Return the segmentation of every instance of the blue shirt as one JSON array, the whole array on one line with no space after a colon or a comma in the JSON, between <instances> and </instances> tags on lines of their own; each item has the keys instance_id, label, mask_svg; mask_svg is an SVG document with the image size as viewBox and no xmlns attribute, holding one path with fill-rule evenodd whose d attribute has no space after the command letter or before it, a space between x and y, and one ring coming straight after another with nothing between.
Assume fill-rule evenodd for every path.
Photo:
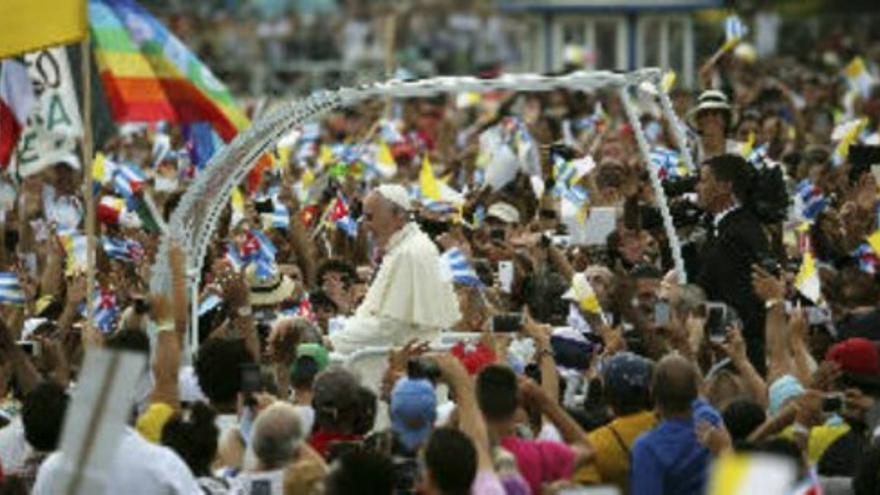
<instances>
[{"instance_id":1,"label":"blue shirt","mask_svg":"<svg viewBox=\"0 0 880 495\"><path fill-rule=\"evenodd\" d=\"M639 437L633 445L630 478L631 493L642 495L679 495L702 494L706 482L710 460L710 453L697 439L694 419L668 419L663 421L654 429Z\"/></svg>"}]
</instances>

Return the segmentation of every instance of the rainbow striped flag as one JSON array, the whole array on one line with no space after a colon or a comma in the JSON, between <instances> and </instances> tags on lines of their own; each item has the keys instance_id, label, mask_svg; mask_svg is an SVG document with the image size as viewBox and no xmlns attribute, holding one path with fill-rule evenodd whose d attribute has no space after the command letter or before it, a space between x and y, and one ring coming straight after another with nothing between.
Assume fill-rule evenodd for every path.
<instances>
[{"instance_id":1,"label":"rainbow striped flag","mask_svg":"<svg viewBox=\"0 0 880 495\"><path fill-rule=\"evenodd\" d=\"M114 118L118 122L146 122L165 121L175 123L209 122L224 141L229 141L250 122L235 104L229 91L189 49L153 16L133 0L89 0L89 24L95 47L95 56L103 84Z\"/></svg>"}]
</instances>

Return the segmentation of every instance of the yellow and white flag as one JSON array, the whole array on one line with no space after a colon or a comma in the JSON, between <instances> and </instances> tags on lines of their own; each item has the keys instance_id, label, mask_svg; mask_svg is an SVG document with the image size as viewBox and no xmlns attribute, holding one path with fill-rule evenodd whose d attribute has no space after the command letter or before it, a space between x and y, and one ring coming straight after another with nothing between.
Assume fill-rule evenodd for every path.
<instances>
[{"instance_id":1,"label":"yellow and white flag","mask_svg":"<svg viewBox=\"0 0 880 495\"><path fill-rule=\"evenodd\" d=\"M434 175L431 163L427 155L423 159L419 180L421 195L425 198L436 201L440 201L442 197L440 183Z\"/></svg>"},{"instance_id":2,"label":"yellow and white flag","mask_svg":"<svg viewBox=\"0 0 880 495\"><path fill-rule=\"evenodd\" d=\"M852 91L857 91L864 98L869 98L874 79L868 71L863 59L858 55L845 67L844 72Z\"/></svg>"},{"instance_id":3,"label":"yellow and white flag","mask_svg":"<svg viewBox=\"0 0 880 495\"><path fill-rule=\"evenodd\" d=\"M778 494L791 493L791 489L795 486L797 474L793 462L783 457L766 454L728 454L719 458L712 464L707 494L712 495L735 495Z\"/></svg>"},{"instance_id":4,"label":"yellow and white flag","mask_svg":"<svg viewBox=\"0 0 880 495\"><path fill-rule=\"evenodd\" d=\"M796 289L805 297L814 303L818 303L821 299L821 287L819 275L816 266L815 260L811 252L807 251L803 255L803 260L799 272L796 277L795 282Z\"/></svg>"},{"instance_id":5,"label":"yellow and white flag","mask_svg":"<svg viewBox=\"0 0 880 495\"><path fill-rule=\"evenodd\" d=\"M85 0L1 0L0 5L0 59L38 50L49 47L77 42L85 37L88 25Z\"/></svg>"},{"instance_id":6,"label":"yellow and white flag","mask_svg":"<svg viewBox=\"0 0 880 495\"><path fill-rule=\"evenodd\" d=\"M581 310L588 313L597 314L601 314L602 310L597 295L587 279L585 274L581 273L577 273L573 276L570 289L563 295L563 299L566 299L576 303Z\"/></svg>"}]
</instances>

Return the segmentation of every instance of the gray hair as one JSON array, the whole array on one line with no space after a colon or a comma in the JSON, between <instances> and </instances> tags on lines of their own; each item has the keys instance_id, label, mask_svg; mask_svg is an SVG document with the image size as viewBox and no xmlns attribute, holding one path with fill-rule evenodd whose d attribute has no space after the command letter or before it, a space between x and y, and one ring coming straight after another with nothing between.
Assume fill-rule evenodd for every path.
<instances>
[{"instance_id":1,"label":"gray hair","mask_svg":"<svg viewBox=\"0 0 880 495\"><path fill-rule=\"evenodd\" d=\"M268 470L279 469L295 460L304 439L303 431L298 413L292 405L282 402L276 402L267 408L258 415L254 423L250 441L250 446L263 469Z\"/></svg>"}]
</instances>

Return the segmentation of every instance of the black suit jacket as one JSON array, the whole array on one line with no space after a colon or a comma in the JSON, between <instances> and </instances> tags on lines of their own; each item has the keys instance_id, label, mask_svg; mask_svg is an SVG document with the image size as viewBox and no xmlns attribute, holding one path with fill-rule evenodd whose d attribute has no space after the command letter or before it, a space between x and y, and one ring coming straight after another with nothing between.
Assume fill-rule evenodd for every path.
<instances>
[{"instance_id":1,"label":"black suit jacket","mask_svg":"<svg viewBox=\"0 0 880 495\"><path fill-rule=\"evenodd\" d=\"M700 271L696 281L705 290L708 301L718 301L723 302L735 309L743 323L743 335L747 345L748 354L751 362L762 373L766 369L764 344L766 312L764 303L754 293L751 281L752 265L762 258L769 255L768 240L762 229L759 221L749 210L741 208L728 213L721 221L715 232L711 232L701 252L700 261Z\"/></svg>"}]
</instances>

